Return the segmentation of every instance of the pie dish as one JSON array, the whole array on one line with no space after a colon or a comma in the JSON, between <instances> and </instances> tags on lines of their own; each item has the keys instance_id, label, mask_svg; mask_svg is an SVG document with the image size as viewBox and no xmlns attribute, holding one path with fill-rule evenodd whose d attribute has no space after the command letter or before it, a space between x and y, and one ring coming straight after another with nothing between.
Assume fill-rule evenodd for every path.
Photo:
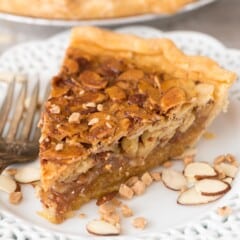
<instances>
[{"instance_id":1,"label":"pie dish","mask_svg":"<svg viewBox=\"0 0 240 240\"><path fill-rule=\"evenodd\" d=\"M71 1L73 0L56 1L44 0L40 1L22 0L10 0L12 1L4 0L0 0L0 11L2 12L14 14L24 16L29 16L38 18L57 19L79 20L80 19L100 19L120 17L131 16L148 13L173 13L177 11L186 5L197 0L144 0L146 1L138 0L134 0L130 1L126 0L100 0L102 1L94 0L79 0Z\"/></svg>"},{"instance_id":2,"label":"pie dish","mask_svg":"<svg viewBox=\"0 0 240 240\"><path fill-rule=\"evenodd\" d=\"M187 148L195 144L205 129L221 110L226 110L227 105L228 90L235 79L236 75L219 67L216 63L205 57L192 57L184 55L169 39L144 39L130 35L115 33L90 27L73 28L70 45L67 50L64 62L58 75L53 78L51 94L45 106L40 125L43 133L40 140L41 182L42 186L40 197L44 207L43 216L55 223L60 223L70 215L72 210L76 209L89 200L118 190L120 184L125 181L131 176L140 174L151 168L159 165L165 161L181 154Z\"/></svg>"}]
</instances>

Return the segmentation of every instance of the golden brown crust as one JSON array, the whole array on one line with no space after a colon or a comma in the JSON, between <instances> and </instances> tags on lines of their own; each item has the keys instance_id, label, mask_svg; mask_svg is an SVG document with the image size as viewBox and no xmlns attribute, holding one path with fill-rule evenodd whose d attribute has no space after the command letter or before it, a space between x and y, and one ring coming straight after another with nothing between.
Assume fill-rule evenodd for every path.
<instances>
[{"instance_id":1,"label":"golden brown crust","mask_svg":"<svg viewBox=\"0 0 240 240\"><path fill-rule=\"evenodd\" d=\"M53 19L95 19L110 18L135 15L147 13L170 13L175 12L187 4L192 2L196 0L130 0L132 1L126 0L80 0L39 0L35 1L29 0L10 0L0 0L0 11L20 15Z\"/></svg>"},{"instance_id":2,"label":"golden brown crust","mask_svg":"<svg viewBox=\"0 0 240 240\"><path fill-rule=\"evenodd\" d=\"M42 136L40 143L40 151L42 175L42 200L46 207L53 210L53 218L60 217L57 221L62 221L65 215L72 207L111 190L115 190L119 183L130 174L139 174L143 171L159 164L168 157L181 154L185 147L193 144L200 136L204 129L222 109L226 103L228 89L235 79L236 75L219 67L216 63L206 57L189 57L182 53L169 39L143 39L135 36L119 34L91 27L82 27L73 29L70 44L60 73L53 79L51 95L46 104L46 108L43 114ZM115 181L111 186L100 188L98 179L110 173Z\"/></svg>"}]
</instances>

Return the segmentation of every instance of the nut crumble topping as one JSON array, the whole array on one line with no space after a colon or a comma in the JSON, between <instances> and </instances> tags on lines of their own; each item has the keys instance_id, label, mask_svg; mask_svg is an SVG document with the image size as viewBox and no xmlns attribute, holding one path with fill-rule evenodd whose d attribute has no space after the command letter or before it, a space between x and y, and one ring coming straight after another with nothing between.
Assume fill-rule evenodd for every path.
<instances>
[{"instance_id":1,"label":"nut crumble topping","mask_svg":"<svg viewBox=\"0 0 240 240\"><path fill-rule=\"evenodd\" d=\"M96 103L92 102L87 102L89 103L85 103L82 105L84 109L96 107Z\"/></svg>"},{"instance_id":2,"label":"nut crumble topping","mask_svg":"<svg viewBox=\"0 0 240 240\"><path fill-rule=\"evenodd\" d=\"M99 119L97 118L92 118L88 123L89 126L93 125L99 122Z\"/></svg>"},{"instance_id":3,"label":"nut crumble topping","mask_svg":"<svg viewBox=\"0 0 240 240\"><path fill-rule=\"evenodd\" d=\"M139 179L132 187L132 189L136 195L140 195L144 193L146 188L145 184L141 181Z\"/></svg>"},{"instance_id":4,"label":"nut crumble topping","mask_svg":"<svg viewBox=\"0 0 240 240\"><path fill-rule=\"evenodd\" d=\"M121 208L121 212L124 217L129 217L133 216L133 212L131 208L130 208L125 204L123 204L119 207Z\"/></svg>"},{"instance_id":5,"label":"nut crumble topping","mask_svg":"<svg viewBox=\"0 0 240 240\"><path fill-rule=\"evenodd\" d=\"M125 184L121 184L119 189L119 193L121 197L128 199L131 199L132 198L134 194L133 190L126 185Z\"/></svg>"},{"instance_id":6,"label":"nut crumble topping","mask_svg":"<svg viewBox=\"0 0 240 240\"><path fill-rule=\"evenodd\" d=\"M222 216L223 217L227 217L232 214L232 209L228 206L222 206L224 207L219 207L217 210L218 215Z\"/></svg>"},{"instance_id":7,"label":"nut crumble topping","mask_svg":"<svg viewBox=\"0 0 240 240\"><path fill-rule=\"evenodd\" d=\"M103 109L103 105L102 104L98 104L97 106L97 110L100 111L104 110Z\"/></svg>"},{"instance_id":8,"label":"nut crumble topping","mask_svg":"<svg viewBox=\"0 0 240 240\"><path fill-rule=\"evenodd\" d=\"M60 114L61 110L59 106L55 104L52 104L49 110L51 113L56 114Z\"/></svg>"},{"instance_id":9,"label":"nut crumble topping","mask_svg":"<svg viewBox=\"0 0 240 240\"><path fill-rule=\"evenodd\" d=\"M21 201L23 197L21 192L12 192L11 194L10 192L9 198L9 202L12 204L19 204Z\"/></svg>"},{"instance_id":10,"label":"nut crumble topping","mask_svg":"<svg viewBox=\"0 0 240 240\"><path fill-rule=\"evenodd\" d=\"M60 151L63 150L63 143L58 143L57 145L56 143L55 149L56 151Z\"/></svg>"},{"instance_id":11,"label":"nut crumble topping","mask_svg":"<svg viewBox=\"0 0 240 240\"><path fill-rule=\"evenodd\" d=\"M151 175L147 172L143 174L141 178L142 182L147 186L149 186L153 181Z\"/></svg>"},{"instance_id":12,"label":"nut crumble topping","mask_svg":"<svg viewBox=\"0 0 240 240\"><path fill-rule=\"evenodd\" d=\"M144 229L145 228L147 224L147 220L145 218L141 217L138 217L134 219L132 223L132 224L135 228Z\"/></svg>"},{"instance_id":13,"label":"nut crumble topping","mask_svg":"<svg viewBox=\"0 0 240 240\"><path fill-rule=\"evenodd\" d=\"M79 112L76 112L72 113L69 117L68 122L71 123L80 123L80 113Z\"/></svg>"}]
</instances>

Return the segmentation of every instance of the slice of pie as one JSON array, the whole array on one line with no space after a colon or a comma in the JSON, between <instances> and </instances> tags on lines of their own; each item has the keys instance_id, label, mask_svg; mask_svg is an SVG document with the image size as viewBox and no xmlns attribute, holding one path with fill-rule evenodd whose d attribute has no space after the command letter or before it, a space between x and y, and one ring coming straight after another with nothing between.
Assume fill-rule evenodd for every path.
<instances>
[{"instance_id":1,"label":"slice of pie","mask_svg":"<svg viewBox=\"0 0 240 240\"><path fill-rule=\"evenodd\" d=\"M228 90L235 78L234 74L223 69L210 59L203 57L192 57L184 55L169 39L144 39L129 35L120 34L90 27L73 28L70 45L67 50L64 62L60 72L52 81L51 93L42 116L42 136L40 140L41 178L42 189L40 194L41 200L45 208L44 216L54 223L59 223L68 217L69 213L91 199L96 199L108 193L118 190L120 184L132 176L141 174L147 170L159 165L163 162L183 153L185 149L195 144L203 132L221 110L226 110Z\"/></svg>"},{"instance_id":2,"label":"slice of pie","mask_svg":"<svg viewBox=\"0 0 240 240\"><path fill-rule=\"evenodd\" d=\"M6 0L0 0L0 11L3 12L26 16L37 17L52 19L66 19L70 20L79 19L100 19L111 18L136 15L148 13L172 13L176 12L183 7L188 4L197 0L53 0Z\"/></svg>"}]
</instances>

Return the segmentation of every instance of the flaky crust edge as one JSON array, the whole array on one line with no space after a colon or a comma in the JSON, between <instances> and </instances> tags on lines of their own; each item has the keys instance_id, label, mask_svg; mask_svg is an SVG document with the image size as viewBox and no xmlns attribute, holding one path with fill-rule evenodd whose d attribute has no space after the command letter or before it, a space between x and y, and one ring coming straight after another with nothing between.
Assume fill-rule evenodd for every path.
<instances>
[{"instance_id":1,"label":"flaky crust edge","mask_svg":"<svg viewBox=\"0 0 240 240\"><path fill-rule=\"evenodd\" d=\"M77 27L72 29L70 47L79 48L80 44L96 45L96 46L101 48L108 52L125 52L125 57L127 52L132 54L153 57L159 56L163 60L171 64L171 68L164 70L170 74L179 75L183 75L183 77L192 78L200 78L195 80L204 81L204 78L219 82L228 84L230 86L237 78L236 74L220 67L219 64L207 57L201 56L187 56L179 49L176 46L171 40L165 38L147 39L142 38L129 34L118 33L93 27ZM187 75L183 72L188 73ZM159 64L164 64L163 62Z\"/></svg>"}]
</instances>

